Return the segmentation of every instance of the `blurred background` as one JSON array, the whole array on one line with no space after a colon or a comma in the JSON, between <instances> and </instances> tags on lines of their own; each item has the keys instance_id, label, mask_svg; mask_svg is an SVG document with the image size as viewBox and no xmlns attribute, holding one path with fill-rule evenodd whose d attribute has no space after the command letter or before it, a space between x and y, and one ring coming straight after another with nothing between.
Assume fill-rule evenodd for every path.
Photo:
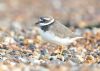
<instances>
[{"instance_id":1,"label":"blurred background","mask_svg":"<svg viewBox=\"0 0 100 71\"><path fill-rule=\"evenodd\" d=\"M93 25L96 24L96 25L100 23L100 0L0 0L0 22L1 26L0 27L6 27L13 22L15 22L16 21L22 23L20 24L25 24L25 26L32 24L34 24L40 16L51 16L53 17L62 23L66 25L68 24L71 25L77 25L79 27L83 28L89 25Z\"/></svg>"}]
</instances>

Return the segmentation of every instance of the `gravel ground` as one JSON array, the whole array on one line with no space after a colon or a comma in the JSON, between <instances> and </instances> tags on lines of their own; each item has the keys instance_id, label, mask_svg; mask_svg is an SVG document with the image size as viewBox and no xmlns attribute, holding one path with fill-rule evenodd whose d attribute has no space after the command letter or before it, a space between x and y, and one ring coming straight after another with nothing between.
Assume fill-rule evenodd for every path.
<instances>
[{"instance_id":1,"label":"gravel ground","mask_svg":"<svg viewBox=\"0 0 100 71\"><path fill-rule=\"evenodd\" d=\"M50 70L59 71L85 71L83 70L92 71L99 71L100 67L99 62L100 64L100 29L98 28L89 29L87 28L83 29L75 28L74 34L77 35L84 37L83 39L79 39L74 42L71 44L67 46L59 46L46 42L48 43L43 43L43 41L39 34L37 32L34 26L33 27L29 27L25 28L21 27L21 25L17 24L10 25L8 28L1 28L0 31L0 71L52 71Z\"/></svg>"},{"instance_id":2,"label":"gravel ground","mask_svg":"<svg viewBox=\"0 0 100 71\"><path fill-rule=\"evenodd\" d=\"M100 4L99 0L74 0L76 1L70 0L0 0L0 71L99 71L100 69ZM75 33L73 34L76 35L84 37L83 39L79 39L67 46L59 46L46 42L47 43L43 43L43 41L41 37L37 32L35 28L34 24L40 16L51 16L63 24L65 24L71 30Z\"/></svg>"}]
</instances>

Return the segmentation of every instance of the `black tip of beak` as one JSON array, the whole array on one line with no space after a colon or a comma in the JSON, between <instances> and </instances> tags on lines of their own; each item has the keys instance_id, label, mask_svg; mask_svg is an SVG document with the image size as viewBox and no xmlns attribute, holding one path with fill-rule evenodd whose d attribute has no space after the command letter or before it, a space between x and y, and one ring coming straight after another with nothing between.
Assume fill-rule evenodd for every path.
<instances>
[{"instance_id":1,"label":"black tip of beak","mask_svg":"<svg viewBox=\"0 0 100 71\"><path fill-rule=\"evenodd\" d=\"M35 25L38 25L39 23L40 22L36 22Z\"/></svg>"}]
</instances>

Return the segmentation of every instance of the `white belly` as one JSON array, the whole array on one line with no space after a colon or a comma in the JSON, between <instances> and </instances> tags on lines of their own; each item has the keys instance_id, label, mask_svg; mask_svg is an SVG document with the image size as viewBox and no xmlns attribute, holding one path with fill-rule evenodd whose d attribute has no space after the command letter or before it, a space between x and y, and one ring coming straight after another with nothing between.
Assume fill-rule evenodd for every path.
<instances>
[{"instance_id":1,"label":"white belly","mask_svg":"<svg viewBox=\"0 0 100 71\"><path fill-rule=\"evenodd\" d=\"M43 39L44 40L45 40L52 43L59 45L67 45L73 42L69 39L71 38L60 38L55 35L52 33L47 31L45 32L40 29L39 32L41 36Z\"/></svg>"}]
</instances>

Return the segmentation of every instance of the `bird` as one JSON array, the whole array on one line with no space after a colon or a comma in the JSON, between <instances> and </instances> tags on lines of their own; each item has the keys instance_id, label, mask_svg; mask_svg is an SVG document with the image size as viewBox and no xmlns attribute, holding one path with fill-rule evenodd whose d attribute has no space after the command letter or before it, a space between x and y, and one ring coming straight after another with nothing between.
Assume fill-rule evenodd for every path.
<instances>
[{"instance_id":1,"label":"bird","mask_svg":"<svg viewBox=\"0 0 100 71\"><path fill-rule=\"evenodd\" d=\"M59 22L52 17L43 16L39 18L38 22L35 23L37 26L38 27L37 30L40 35L44 41L58 45L61 45L66 46L74 42L78 39L80 39L84 37L79 37L79 36L71 38L70 35L74 34L73 33L71 30L64 25Z\"/></svg>"}]
</instances>

